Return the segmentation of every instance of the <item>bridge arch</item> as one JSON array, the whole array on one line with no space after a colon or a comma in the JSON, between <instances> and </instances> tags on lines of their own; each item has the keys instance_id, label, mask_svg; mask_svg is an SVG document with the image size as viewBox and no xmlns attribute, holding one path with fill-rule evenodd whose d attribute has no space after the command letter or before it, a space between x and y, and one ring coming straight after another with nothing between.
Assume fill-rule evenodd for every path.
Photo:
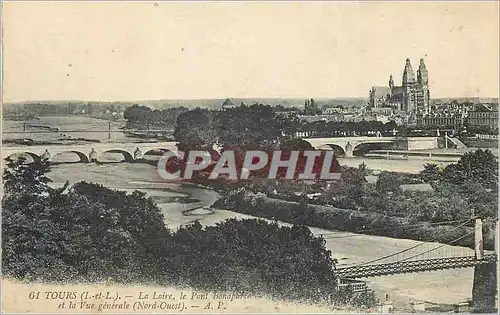
<instances>
[{"instance_id":1,"label":"bridge arch","mask_svg":"<svg viewBox=\"0 0 500 315\"><path fill-rule=\"evenodd\" d=\"M118 153L122 154L123 157L126 162L133 162L134 160L134 158L132 154L126 150L122 149L110 149L105 151L104 151L101 153L99 155L97 159L99 162L103 162L101 160L103 155L104 155L107 153ZM119 162L121 161L117 161L115 162Z\"/></svg>"},{"instance_id":2,"label":"bridge arch","mask_svg":"<svg viewBox=\"0 0 500 315\"><path fill-rule=\"evenodd\" d=\"M319 150L325 150L334 151L335 155L338 156L345 156L346 154L345 150L342 146L335 144L325 144L318 147L316 148Z\"/></svg>"},{"instance_id":3,"label":"bridge arch","mask_svg":"<svg viewBox=\"0 0 500 315\"><path fill-rule=\"evenodd\" d=\"M21 151L19 152L15 152L11 154L4 158L4 160L8 161L10 160L14 160L16 156L18 157L22 156L26 156L32 159L33 161L28 162L24 161L27 163L31 163L39 160L40 158L40 156L32 152L26 151Z\"/></svg>"},{"instance_id":4,"label":"bridge arch","mask_svg":"<svg viewBox=\"0 0 500 315\"><path fill-rule=\"evenodd\" d=\"M70 153L72 153L78 156L80 160L80 161L75 163L87 163L91 161L90 160L88 156L84 153L79 151L73 150L69 150L67 151L59 152L52 157L52 162L55 163L74 163L76 162L59 162L57 161L57 157L63 154Z\"/></svg>"}]
</instances>

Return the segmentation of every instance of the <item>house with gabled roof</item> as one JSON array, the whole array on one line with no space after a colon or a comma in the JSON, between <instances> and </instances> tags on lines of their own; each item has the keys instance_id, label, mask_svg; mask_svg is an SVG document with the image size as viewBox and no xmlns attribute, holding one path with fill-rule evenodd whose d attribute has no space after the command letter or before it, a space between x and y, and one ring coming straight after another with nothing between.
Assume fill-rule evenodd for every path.
<instances>
[{"instance_id":1,"label":"house with gabled roof","mask_svg":"<svg viewBox=\"0 0 500 315\"><path fill-rule=\"evenodd\" d=\"M230 98L226 98L224 102L223 102L221 106L222 108L222 110L231 109L229 108L234 108L238 107Z\"/></svg>"}]
</instances>

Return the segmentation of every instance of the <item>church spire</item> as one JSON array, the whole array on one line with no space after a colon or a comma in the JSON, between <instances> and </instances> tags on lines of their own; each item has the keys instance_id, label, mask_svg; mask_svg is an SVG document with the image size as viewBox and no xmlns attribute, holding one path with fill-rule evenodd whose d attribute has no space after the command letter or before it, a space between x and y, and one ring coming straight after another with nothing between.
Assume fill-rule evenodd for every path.
<instances>
[{"instance_id":1,"label":"church spire","mask_svg":"<svg viewBox=\"0 0 500 315\"><path fill-rule=\"evenodd\" d=\"M420 61L419 68L425 70L426 70L425 61L424 63L424 58L421 58Z\"/></svg>"},{"instance_id":2,"label":"church spire","mask_svg":"<svg viewBox=\"0 0 500 315\"><path fill-rule=\"evenodd\" d=\"M391 93L394 87L394 82L392 74L391 73L389 80L389 87L391 91Z\"/></svg>"},{"instance_id":3,"label":"church spire","mask_svg":"<svg viewBox=\"0 0 500 315\"><path fill-rule=\"evenodd\" d=\"M419 68L417 72L417 77L418 83L422 85L423 86L427 86L428 84L428 74L423 57L420 60Z\"/></svg>"},{"instance_id":4,"label":"church spire","mask_svg":"<svg viewBox=\"0 0 500 315\"><path fill-rule=\"evenodd\" d=\"M407 58L403 74L403 86L404 86L408 83L414 83L415 81L415 75L412 68L411 63L409 58Z\"/></svg>"}]
</instances>

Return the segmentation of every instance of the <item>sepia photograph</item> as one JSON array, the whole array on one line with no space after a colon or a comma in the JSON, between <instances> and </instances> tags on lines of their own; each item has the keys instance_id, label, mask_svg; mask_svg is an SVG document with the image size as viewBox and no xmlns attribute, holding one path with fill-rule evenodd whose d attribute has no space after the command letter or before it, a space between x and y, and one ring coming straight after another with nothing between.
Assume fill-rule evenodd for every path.
<instances>
[{"instance_id":1,"label":"sepia photograph","mask_svg":"<svg viewBox=\"0 0 500 315\"><path fill-rule=\"evenodd\" d=\"M1 170L1 314L81 314L144 314L397 313L498 313L498 217L499 1L27 1L3 0L1 4Z\"/></svg>"}]
</instances>

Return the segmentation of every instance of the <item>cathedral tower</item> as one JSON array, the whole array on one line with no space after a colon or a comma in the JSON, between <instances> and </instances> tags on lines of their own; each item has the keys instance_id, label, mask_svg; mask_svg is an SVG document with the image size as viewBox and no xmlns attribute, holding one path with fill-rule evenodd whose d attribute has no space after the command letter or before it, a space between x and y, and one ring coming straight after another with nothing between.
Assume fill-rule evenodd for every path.
<instances>
[{"instance_id":1,"label":"cathedral tower","mask_svg":"<svg viewBox=\"0 0 500 315\"><path fill-rule=\"evenodd\" d=\"M402 85L404 86L408 84L415 83L415 75L412 68L410 59L408 58L407 57L403 75L403 80Z\"/></svg>"},{"instance_id":2,"label":"cathedral tower","mask_svg":"<svg viewBox=\"0 0 500 315\"><path fill-rule=\"evenodd\" d=\"M417 74L417 82L421 90L422 98L421 102L419 102L425 112L425 113L429 113L430 109L430 95L428 85L428 72L425 65L424 60L422 57L420 60L419 68Z\"/></svg>"},{"instance_id":3,"label":"cathedral tower","mask_svg":"<svg viewBox=\"0 0 500 315\"><path fill-rule=\"evenodd\" d=\"M417 80L419 84L427 86L428 84L428 73L423 58L421 58L420 61L419 68L417 72Z\"/></svg>"},{"instance_id":4,"label":"cathedral tower","mask_svg":"<svg viewBox=\"0 0 500 315\"><path fill-rule=\"evenodd\" d=\"M418 69L416 73L413 71L410 59L407 57L402 75L402 83L399 87L394 84L394 79L392 73L389 77L388 86L373 86L369 92L369 105L371 108L384 107L390 107L396 110L401 110L405 112L404 116L409 124L418 123L420 118L424 115L430 113L430 98L428 73L423 57L420 61Z\"/></svg>"},{"instance_id":5,"label":"cathedral tower","mask_svg":"<svg viewBox=\"0 0 500 315\"><path fill-rule=\"evenodd\" d=\"M412 68L411 63L409 58L407 58L403 74L402 84L403 92L403 107L402 109L408 113L414 112L417 106L416 101L416 93L415 86L416 84L415 75Z\"/></svg>"}]
</instances>

